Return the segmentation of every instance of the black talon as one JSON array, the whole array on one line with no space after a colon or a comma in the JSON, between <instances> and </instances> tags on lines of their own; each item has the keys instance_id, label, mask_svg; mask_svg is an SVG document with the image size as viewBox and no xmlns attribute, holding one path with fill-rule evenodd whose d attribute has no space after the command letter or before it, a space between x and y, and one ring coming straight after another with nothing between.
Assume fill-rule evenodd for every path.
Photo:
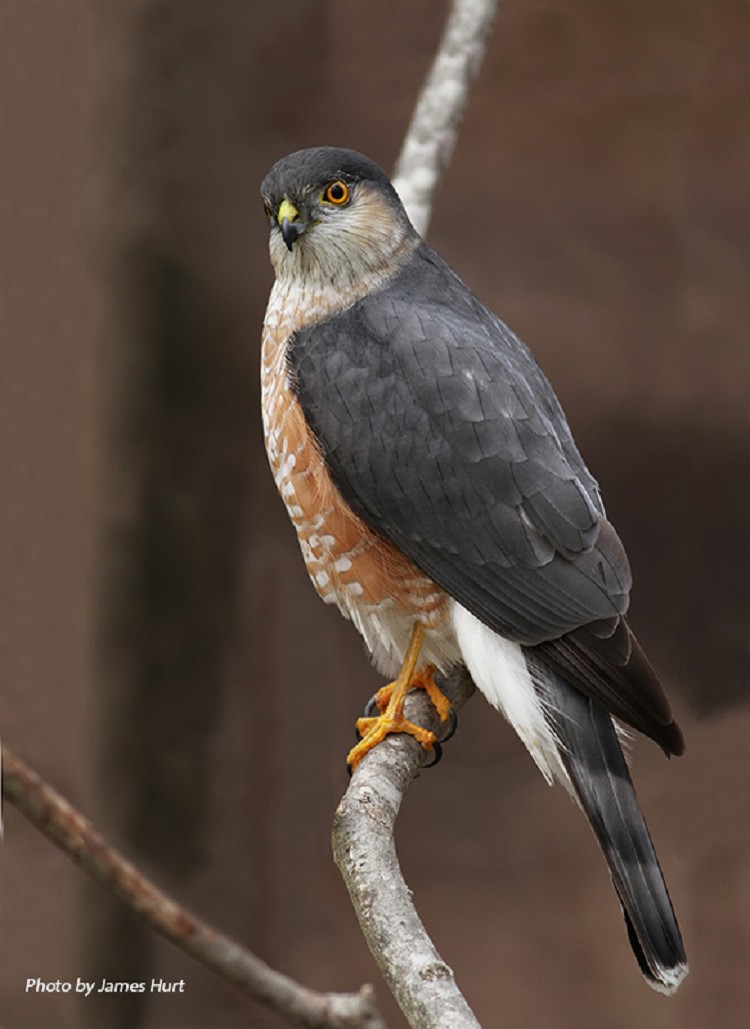
<instances>
[{"instance_id":1,"label":"black talon","mask_svg":"<svg viewBox=\"0 0 750 1029\"><path fill-rule=\"evenodd\" d=\"M433 756L431 761L423 765L424 770L434 767L442 758L442 747L440 742L436 741L432 746L431 751Z\"/></svg>"},{"instance_id":2,"label":"black talon","mask_svg":"<svg viewBox=\"0 0 750 1029\"><path fill-rule=\"evenodd\" d=\"M441 760L443 752L442 744L451 739L457 730L458 722L457 714L451 706L448 713L449 723L448 732L438 741L436 740L432 748L432 760L422 766L425 770L433 767Z\"/></svg>"},{"instance_id":3,"label":"black talon","mask_svg":"<svg viewBox=\"0 0 750 1029\"><path fill-rule=\"evenodd\" d=\"M450 723L447 732L443 735L441 735L440 742L444 743L451 739L456 733L458 725L458 717L452 706L449 710L448 717Z\"/></svg>"},{"instance_id":4,"label":"black talon","mask_svg":"<svg viewBox=\"0 0 750 1029\"><path fill-rule=\"evenodd\" d=\"M377 694L374 694L369 700L364 710L364 717L377 717L381 712L376 700Z\"/></svg>"}]
</instances>

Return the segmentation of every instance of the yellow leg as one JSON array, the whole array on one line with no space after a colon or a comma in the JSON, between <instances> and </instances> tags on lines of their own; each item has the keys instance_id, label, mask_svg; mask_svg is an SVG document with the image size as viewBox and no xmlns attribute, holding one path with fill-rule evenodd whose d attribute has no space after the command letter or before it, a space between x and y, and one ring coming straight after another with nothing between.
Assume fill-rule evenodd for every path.
<instances>
[{"instance_id":1,"label":"yellow leg","mask_svg":"<svg viewBox=\"0 0 750 1029\"><path fill-rule=\"evenodd\" d=\"M426 666L422 671L415 671L425 632L424 627L417 622L414 627L408 649L399 675L395 681L383 687L376 696L376 702L383 714L374 718L360 718L356 724L363 739L348 753L347 762L353 770L365 754L390 733L406 732L416 738L427 751L436 743L434 734L407 720L404 716L404 706L406 695L410 689L417 688L425 689L443 721L447 720L450 710L450 703L434 683L434 667Z\"/></svg>"}]
</instances>

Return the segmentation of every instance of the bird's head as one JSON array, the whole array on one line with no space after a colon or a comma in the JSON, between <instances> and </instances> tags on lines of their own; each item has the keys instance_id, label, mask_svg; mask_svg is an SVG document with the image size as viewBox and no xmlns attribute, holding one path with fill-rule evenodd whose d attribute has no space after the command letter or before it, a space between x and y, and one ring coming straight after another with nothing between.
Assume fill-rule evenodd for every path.
<instances>
[{"instance_id":1,"label":"bird's head","mask_svg":"<svg viewBox=\"0 0 750 1029\"><path fill-rule=\"evenodd\" d=\"M379 166L356 151L329 147L322 147L297 151L283 158L272 167L262 183L261 194L269 222L271 259L279 278L302 276L328 283L352 281L398 263L398 254L415 246L418 238L391 182Z\"/></svg>"}]
</instances>

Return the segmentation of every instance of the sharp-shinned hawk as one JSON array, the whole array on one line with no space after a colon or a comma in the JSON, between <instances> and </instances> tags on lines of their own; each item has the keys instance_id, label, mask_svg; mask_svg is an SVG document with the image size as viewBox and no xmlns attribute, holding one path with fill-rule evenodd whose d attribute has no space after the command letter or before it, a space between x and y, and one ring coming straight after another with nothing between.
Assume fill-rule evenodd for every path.
<instances>
[{"instance_id":1,"label":"sharp-shinned hawk","mask_svg":"<svg viewBox=\"0 0 750 1029\"><path fill-rule=\"evenodd\" d=\"M527 348L470 290L414 230L390 181L376 164L350 149L318 148L292 153L273 166L261 188L270 227L270 253L276 276L265 317L262 360L262 398L266 445L275 480L297 533L307 569L319 594L354 622L380 671L396 682L379 693L380 717L360 720L363 741L348 756L353 767L387 732L410 731L428 749L435 737L403 720L405 690L426 686L443 717L447 706L431 674L465 664L480 691L510 721L548 782L559 781L587 814L608 863L640 969L654 988L671 994L687 972L685 952L664 880L626 767L613 717L654 739L669 754L681 754L684 742L661 686L625 619L632 577L622 544L605 514L599 489L577 449L558 399Z\"/></svg>"}]
</instances>

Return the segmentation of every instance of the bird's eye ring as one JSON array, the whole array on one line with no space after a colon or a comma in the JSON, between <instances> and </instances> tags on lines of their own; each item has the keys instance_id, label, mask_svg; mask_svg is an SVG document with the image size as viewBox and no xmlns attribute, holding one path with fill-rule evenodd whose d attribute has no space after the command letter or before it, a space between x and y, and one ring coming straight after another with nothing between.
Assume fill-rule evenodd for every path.
<instances>
[{"instance_id":1,"label":"bird's eye ring","mask_svg":"<svg viewBox=\"0 0 750 1029\"><path fill-rule=\"evenodd\" d=\"M342 206L348 202L350 198L350 190L347 184L342 180L335 180L326 187L323 194L323 201L338 206Z\"/></svg>"}]
</instances>

